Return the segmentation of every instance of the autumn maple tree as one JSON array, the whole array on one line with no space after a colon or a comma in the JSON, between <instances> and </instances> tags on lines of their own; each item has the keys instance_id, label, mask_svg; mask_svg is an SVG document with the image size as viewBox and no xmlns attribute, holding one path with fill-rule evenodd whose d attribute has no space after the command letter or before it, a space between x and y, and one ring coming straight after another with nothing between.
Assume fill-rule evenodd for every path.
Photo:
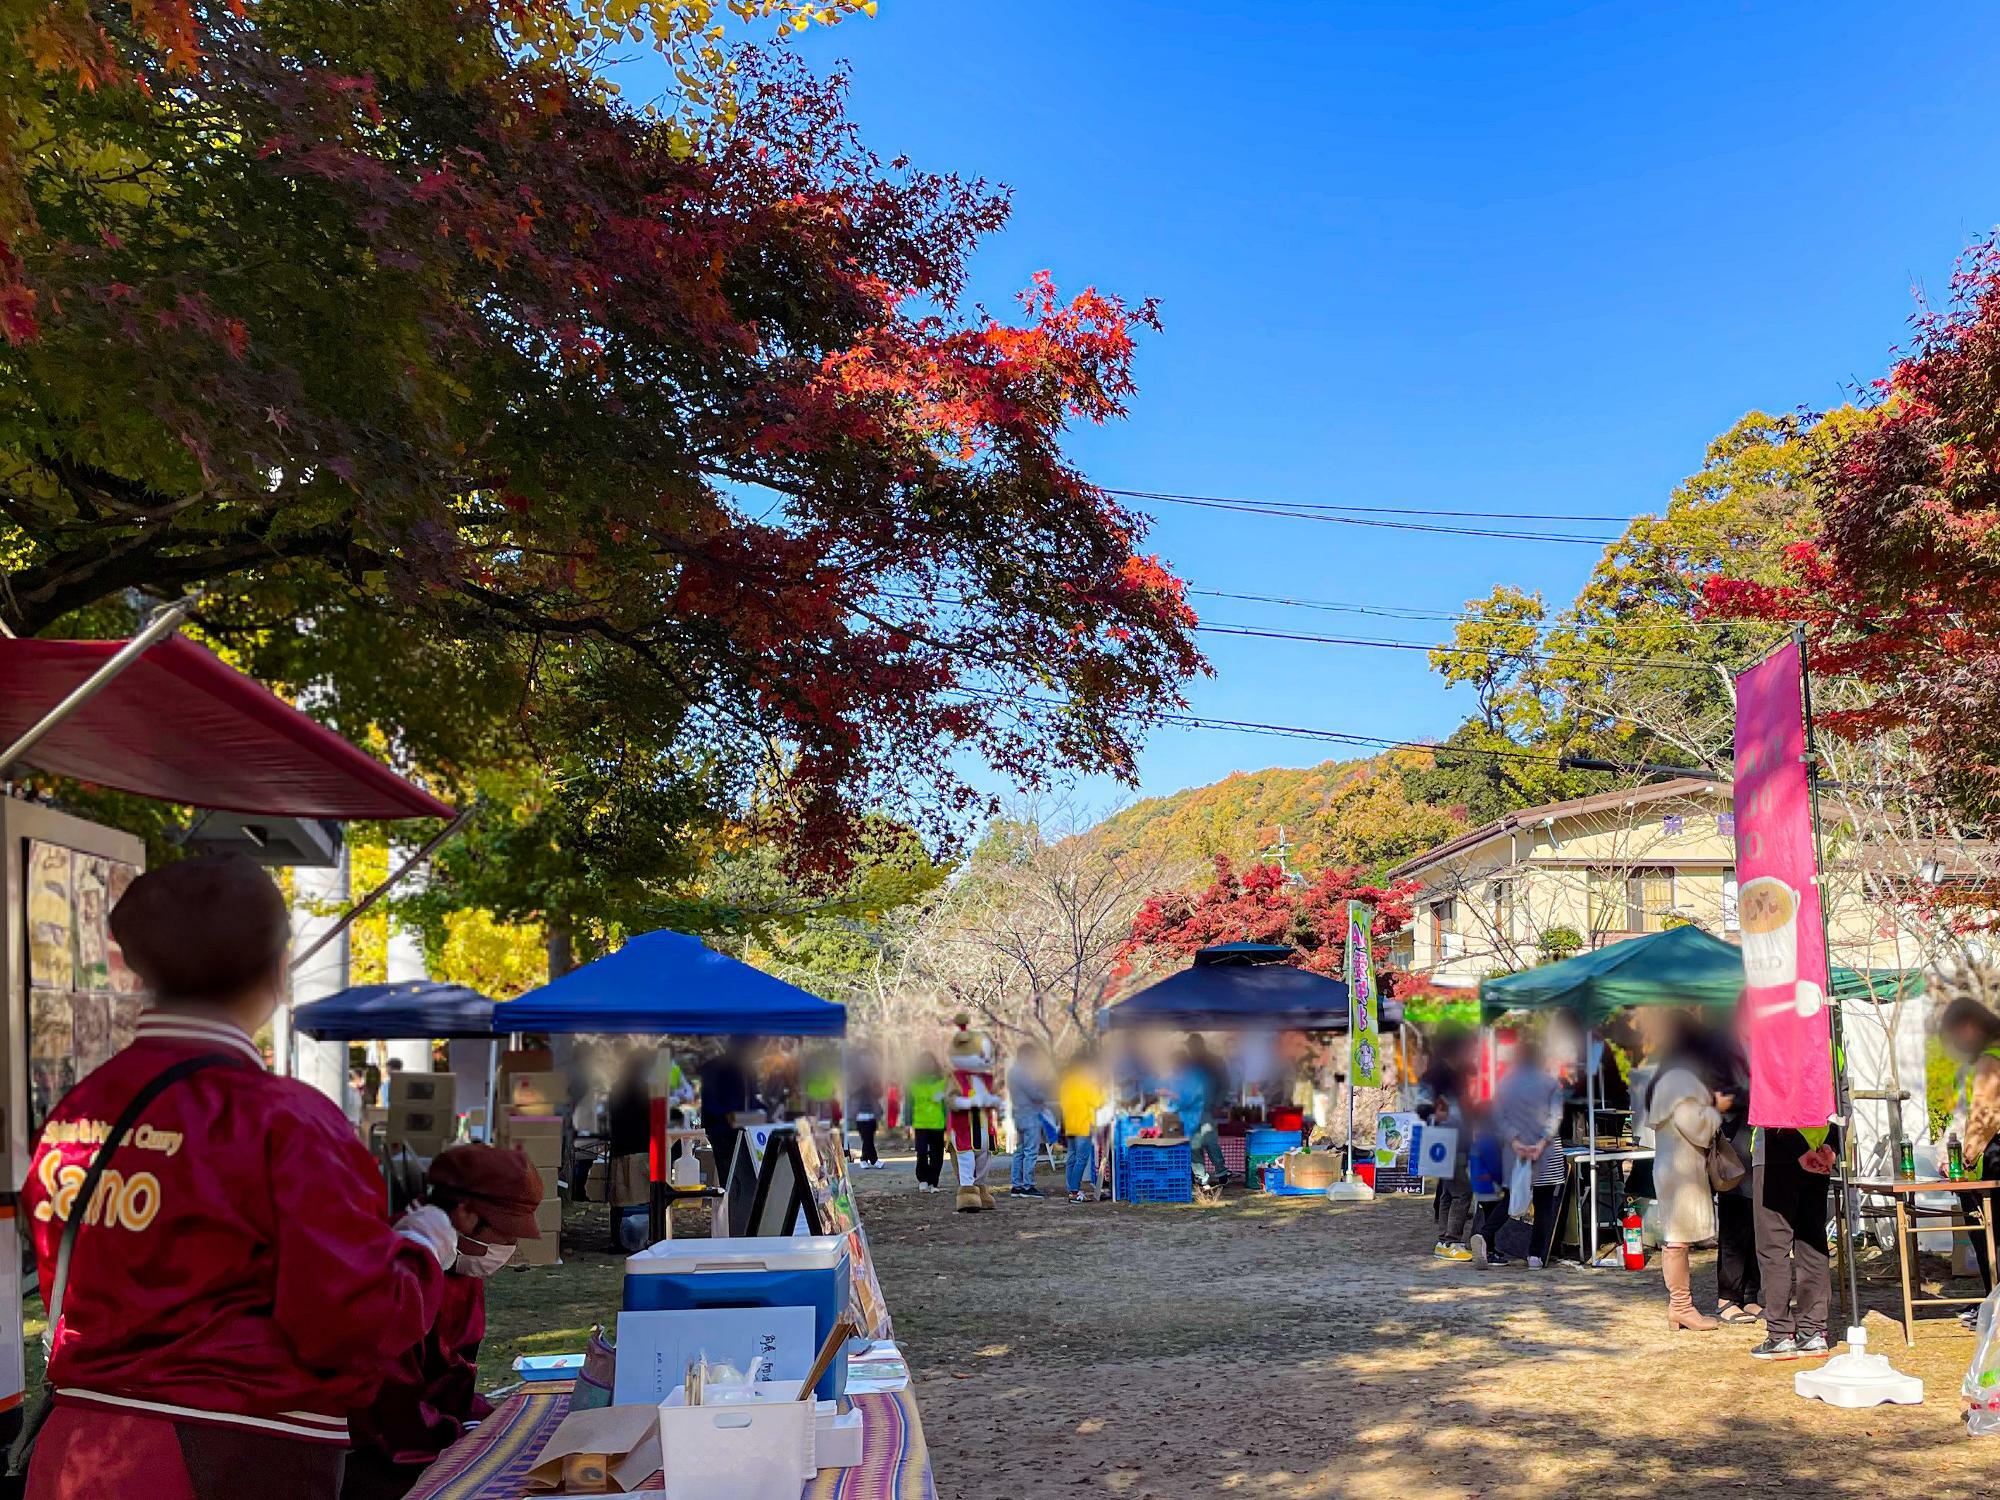
<instances>
[{"instance_id":1,"label":"autumn maple tree","mask_svg":"<svg viewBox=\"0 0 2000 1500\"><path fill-rule=\"evenodd\" d=\"M1820 725L1853 739L1889 734L1903 738L1951 804L1982 819L2000 808L2000 245L1989 239L1961 260L1947 304L1919 314L1911 347L1876 386L1881 405L1830 447L1812 474L1819 521L1813 534L1787 548L1784 569L1775 577L1732 571L1705 581L1704 602L1711 615L1802 624L1816 677L1840 677L1862 689L1858 695L1816 704Z\"/></svg>"},{"instance_id":2,"label":"autumn maple tree","mask_svg":"<svg viewBox=\"0 0 2000 1500\"><path fill-rule=\"evenodd\" d=\"M1297 965L1335 978L1341 975L1348 901L1363 901L1373 906L1372 934L1382 939L1409 925L1417 883L1405 880L1385 886L1369 883L1358 866L1330 867L1309 878L1294 879L1276 865L1256 864L1240 872L1226 856L1216 856L1211 880L1205 886L1158 892L1147 898L1133 919L1129 936L1118 953L1121 970L1130 971L1144 958L1183 963L1207 945L1232 942L1282 943L1294 947Z\"/></svg>"},{"instance_id":3,"label":"autumn maple tree","mask_svg":"<svg viewBox=\"0 0 2000 1500\"><path fill-rule=\"evenodd\" d=\"M967 255L1007 215L1004 191L877 157L844 116L844 89L767 47L715 55L710 4L496 0L59 3L0 7L0 538L9 573L0 616L18 634L120 630L148 600L203 589L199 627L334 723L460 789L497 774L523 814L487 851L502 860L514 835L568 869L582 846L642 884L650 855L706 821L753 812L808 865L839 866L871 808L919 806L948 821L978 804L962 772L978 760L1029 783L1056 767L1130 775L1138 726L1201 666L1179 580L1142 550L1143 520L1087 481L1062 450L1067 426L1121 416L1150 306L1036 277L1009 318L962 305ZM690 106L656 114L624 105L591 63L633 29L653 34L691 79ZM727 10L785 28L853 9L746 1Z\"/></svg>"}]
</instances>

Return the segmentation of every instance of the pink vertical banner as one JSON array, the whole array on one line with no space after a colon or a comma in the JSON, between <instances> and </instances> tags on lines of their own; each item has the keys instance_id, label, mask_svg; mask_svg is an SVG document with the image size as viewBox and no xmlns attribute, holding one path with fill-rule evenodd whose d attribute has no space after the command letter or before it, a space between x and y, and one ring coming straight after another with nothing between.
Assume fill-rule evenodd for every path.
<instances>
[{"instance_id":1,"label":"pink vertical banner","mask_svg":"<svg viewBox=\"0 0 2000 1500\"><path fill-rule=\"evenodd\" d=\"M1824 1126L1835 1111L1827 971L1807 764L1801 652L1795 640L1736 678L1735 803L1739 922L1746 978L1745 1020L1751 1079L1750 1123L1762 1126L1804 1128Z\"/></svg>"}]
</instances>

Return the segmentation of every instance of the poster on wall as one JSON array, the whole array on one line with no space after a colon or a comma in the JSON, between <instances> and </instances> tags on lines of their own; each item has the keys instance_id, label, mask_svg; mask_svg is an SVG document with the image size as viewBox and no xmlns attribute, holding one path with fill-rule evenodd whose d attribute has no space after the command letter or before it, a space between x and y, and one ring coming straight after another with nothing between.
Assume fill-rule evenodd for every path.
<instances>
[{"instance_id":1,"label":"poster on wall","mask_svg":"<svg viewBox=\"0 0 2000 1500\"><path fill-rule=\"evenodd\" d=\"M109 928L109 912L115 908L139 872L138 866L119 861L108 861L108 885L105 904L106 920L105 942L111 989L118 995L137 996L143 987L137 975L126 963L121 949Z\"/></svg>"},{"instance_id":2,"label":"poster on wall","mask_svg":"<svg viewBox=\"0 0 2000 1500\"><path fill-rule=\"evenodd\" d=\"M76 1074L80 1079L108 1060L114 1053L111 996L100 992L78 992L71 997Z\"/></svg>"},{"instance_id":3,"label":"poster on wall","mask_svg":"<svg viewBox=\"0 0 2000 1500\"><path fill-rule=\"evenodd\" d=\"M1736 677L1735 775L1738 921L1745 973L1751 1125L1769 1127L1812 1128L1826 1125L1835 1110L1826 955L1806 755L1803 658L1795 640Z\"/></svg>"},{"instance_id":4,"label":"poster on wall","mask_svg":"<svg viewBox=\"0 0 2000 1500\"><path fill-rule=\"evenodd\" d=\"M73 920L72 925L75 947L75 987L81 991L103 992L110 989L108 910L109 860L76 852L72 861Z\"/></svg>"},{"instance_id":5,"label":"poster on wall","mask_svg":"<svg viewBox=\"0 0 2000 1500\"><path fill-rule=\"evenodd\" d=\"M74 918L72 854L69 848L33 839L27 845L27 913L30 986L39 989L70 991L76 987L73 945L73 922Z\"/></svg>"}]
</instances>

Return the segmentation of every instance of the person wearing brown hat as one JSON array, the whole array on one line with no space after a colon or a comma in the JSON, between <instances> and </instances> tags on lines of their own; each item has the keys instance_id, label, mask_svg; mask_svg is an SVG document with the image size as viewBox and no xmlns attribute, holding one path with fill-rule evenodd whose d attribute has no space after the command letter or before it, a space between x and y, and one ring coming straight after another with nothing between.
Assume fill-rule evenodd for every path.
<instances>
[{"instance_id":1,"label":"person wearing brown hat","mask_svg":"<svg viewBox=\"0 0 2000 1500\"><path fill-rule=\"evenodd\" d=\"M449 1147L430 1163L428 1203L446 1213L457 1233L457 1251L437 1318L428 1335L394 1362L371 1404L349 1417L356 1448L348 1462L342 1500L394 1500L408 1493L426 1466L492 1409L477 1393L477 1359L485 1329L484 1280L511 1259L518 1241L541 1238L535 1215L544 1194L539 1171L520 1152L481 1143Z\"/></svg>"},{"instance_id":2,"label":"person wearing brown hat","mask_svg":"<svg viewBox=\"0 0 2000 1500\"><path fill-rule=\"evenodd\" d=\"M283 998L289 927L285 903L265 870L232 855L182 860L138 877L109 916L112 932L151 996L132 1043L76 1085L49 1115L23 1193L52 1324L48 1379L54 1393L27 1467L28 1500L104 1500L200 1493L204 1500L273 1495L329 1500L338 1495L348 1442L347 1412L371 1399L386 1366L434 1325L459 1236L446 1210L425 1205L392 1227L382 1178L339 1106L304 1084L269 1074L254 1038Z\"/></svg>"}]
</instances>

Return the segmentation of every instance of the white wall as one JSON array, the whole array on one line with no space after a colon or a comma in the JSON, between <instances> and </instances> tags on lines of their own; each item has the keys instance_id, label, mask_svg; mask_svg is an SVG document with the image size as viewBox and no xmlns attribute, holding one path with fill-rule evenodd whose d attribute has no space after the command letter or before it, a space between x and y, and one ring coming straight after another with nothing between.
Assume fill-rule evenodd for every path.
<instances>
[{"instance_id":1,"label":"white wall","mask_svg":"<svg viewBox=\"0 0 2000 1500\"><path fill-rule=\"evenodd\" d=\"M336 922L349 902L350 880L347 854L344 846L335 868L295 868L293 918L295 951L303 951ZM318 1042L301 1035L295 1039L296 1076L336 1101L352 1118L358 1118L359 1102L353 1095L348 1076L348 1048L345 1042ZM291 991L294 1005L335 994L349 984L350 946L345 930L292 974Z\"/></svg>"}]
</instances>

